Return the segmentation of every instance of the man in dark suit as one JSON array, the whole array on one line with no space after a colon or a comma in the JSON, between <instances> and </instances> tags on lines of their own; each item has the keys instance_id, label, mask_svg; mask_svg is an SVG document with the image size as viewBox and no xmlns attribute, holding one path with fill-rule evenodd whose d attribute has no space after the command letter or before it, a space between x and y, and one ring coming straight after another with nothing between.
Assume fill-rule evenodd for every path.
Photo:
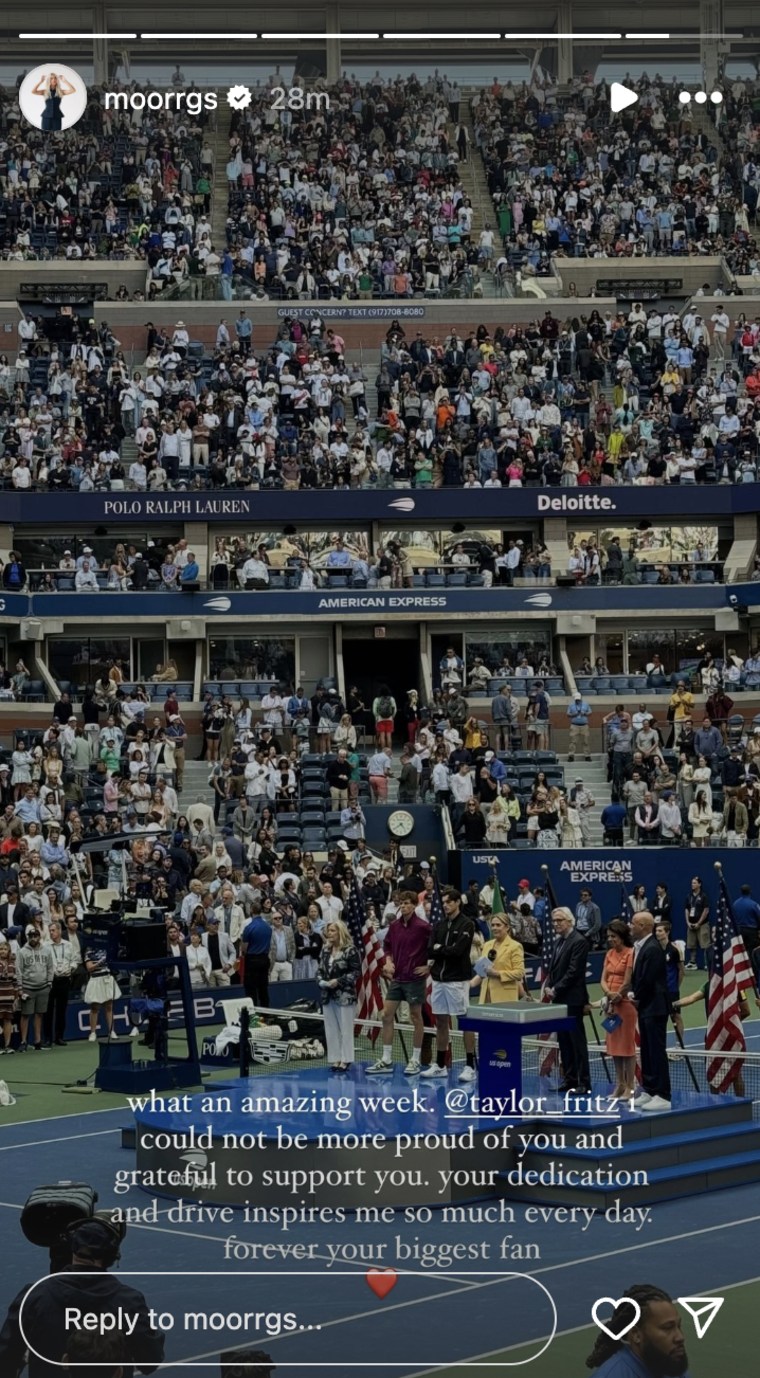
<instances>
[{"instance_id":1,"label":"man in dark suit","mask_svg":"<svg viewBox=\"0 0 760 1378\"><path fill-rule=\"evenodd\" d=\"M4 930L12 926L18 926L25 928L32 918L32 913L28 905L19 899L18 885L14 882L9 882L6 889L7 901L0 904L0 929Z\"/></svg>"},{"instance_id":2,"label":"man in dark suit","mask_svg":"<svg viewBox=\"0 0 760 1378\"><path fill-rule=\"evenodd\" d=\"M586 966L589 949L585 938L575 930L575 920L571 911L565 907L552 909L551 918L556 937L554 951L545 987L545 993L553 1003L568 1005L568 1014L575 1019L575 1028L557 1033L563 1072L563 1079L559 1088L561 1092L574 1091L585 1093L590 1091L590 1075L584 1014L588 999L586 980Z\"/></svg>"},{"instance_id":3,"label":"man in dark suit","mask_svg":"<svg viewBox=\"0 0 760 1378\"><path fill-rule=\"evenodd\" d=\"M666 1047L668 1016L667 964L664 950L654 935L655 920L649 911L642 911L634 915L630 929L634 940L634 956L631 997L637 1007L640 1041L640 1056L642 1072L642 1088L635 1100L635 1108L644 1112L663 1112L671 1109L671 1089Z\"/></svg>"}]
</instances>

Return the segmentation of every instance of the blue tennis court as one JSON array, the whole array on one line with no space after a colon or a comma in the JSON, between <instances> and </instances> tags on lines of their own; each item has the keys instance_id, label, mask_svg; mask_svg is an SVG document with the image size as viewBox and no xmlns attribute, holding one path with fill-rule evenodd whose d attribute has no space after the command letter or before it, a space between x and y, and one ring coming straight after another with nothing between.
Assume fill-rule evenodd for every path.
<instances>
[{"instance_id":1,"label":"blue tennis court","mask_svg":"<svg viewBox=\"0 0 760 1378\"><path fill-rule=\"evenodd\" d=\"M754 1185L656 1205L648 1223L639 1227L610 1225L598 1216L525 1224L519 1202L514 1223L445 1223L439 1210L420 1223L397 1212L381 1223L359 1225L351 1214L341 1224L316 1223L283 1232L279 1225L249 1224L239 1210L230 1224L217 1216L188 1224L173 1223L171 1202L158 1200L154 1222L130 1225L122 1252L121 1273L145 1292L150 1305L179 1319L167 1337L166 1360L192 1373L211 1373L221 1350L247 1343L267 1350L284 1373L305 1372L311 1364L357 1377L369 1369L384 1378L446 1371L478 1356L495 1355L498 1368L532 1359L531 1375L558 1378L562 1339L588 1327L592 1302L601 1295L616 1295L634 1281L654 1281L675 1295L692 1293L698 1276L704 1290L752 1288L760 1205ZM116 1169L133 1166L134 1154L121 1148L121 1130L131 1116L119 1107L0 1128L5 1248L0 1264L3 1307L22 1283L47 1272L47 1254L27 1244L13 1219L33 1185L68 1178L89 1181L99 1191L99 1205L148 1205L149 1197L140 1191L118 1196L113 1187ZM470 1246L472 1255L444 1269L423 1266L414 1250L451 1241ZM199 1323L185 1328L184 1316L202 1310L220 1317L255 1315L255 1331L207 1330ZM365 1276L372 1266L397 1270L394 1287L383 1300L372 1292ZM246 1263L228 1256L232 1235L239 1244L256 1246L256 1260ZM281 1312L293 1312L300 1328L290 1333L275 1333ZM327 1245L339 1243L356 1249L355 1260L335 1259ZM516 1262L513 1249L537 1244L539 1256ZM285 1250L298 1241L312 1245L306 1258L297 1259ZM691 1367L694 1378L708 1378L697 1353ZM702 1030L692 1029L687 1040L696 1047L702 1043ZM750 1040L760 1040L760 1021L746 1028ZM555 1326L558 1337L538 1358ZM270 1259L262 1256L266 1244L276 1246ZM484 1242L490 1246L490 1258L480 1256Z\"/></svg>"}]
</instances>

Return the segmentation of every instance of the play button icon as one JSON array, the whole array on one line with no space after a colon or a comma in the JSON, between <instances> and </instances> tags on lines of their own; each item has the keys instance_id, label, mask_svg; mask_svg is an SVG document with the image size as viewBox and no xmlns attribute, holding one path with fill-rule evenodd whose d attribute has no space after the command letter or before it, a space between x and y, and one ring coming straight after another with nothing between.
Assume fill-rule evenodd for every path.
<instances>
[{"instance_id":1,"label":"play button icon","mask_svg":"<svg viewBox=\"0 0 760 1378\"><path fill-rule=\"evenodd\" d=\"M610 105L613 113L617 113L637 102L639 98L636 92L617 82L612 82L610 89Z\"/></svg>"}]
</instances>

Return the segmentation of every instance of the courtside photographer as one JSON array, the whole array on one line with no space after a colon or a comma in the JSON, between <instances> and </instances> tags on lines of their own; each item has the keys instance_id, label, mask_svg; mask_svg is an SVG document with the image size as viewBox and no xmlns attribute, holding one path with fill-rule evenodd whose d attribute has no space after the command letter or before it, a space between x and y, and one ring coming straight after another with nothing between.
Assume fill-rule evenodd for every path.
<instances>
[{"instance_id":1,"label":"courtside photographer","mask_svg":"<svg viewBox=\"0 0 760 1378\"><path fill-rule=\"evenodd\" d=\"M112 1365L121 1378L153 1373L164 1357L164 1336L151 1326L145 1296L107 1272L120 1260L120 1248L127 1229L111 1219L108 1212L95 1213L96 1193L88 1185L67 1182L35 1189L21 1212L21 1227L28 1241L49 1250L51 1276L25 1285L12 1302L0 1333L0 1372L4 1378L18 1378L28 1363L28 1378L50 1378L61 1373L64 1356L71 1356L71 1344L81 1331L77 1325L65 1324L75 1311L89 1316L129 1316L130 1335L122 1335L126 1363ZM35 1349L29 1347L32 1336Z\"/></svg>"}]
</instances>

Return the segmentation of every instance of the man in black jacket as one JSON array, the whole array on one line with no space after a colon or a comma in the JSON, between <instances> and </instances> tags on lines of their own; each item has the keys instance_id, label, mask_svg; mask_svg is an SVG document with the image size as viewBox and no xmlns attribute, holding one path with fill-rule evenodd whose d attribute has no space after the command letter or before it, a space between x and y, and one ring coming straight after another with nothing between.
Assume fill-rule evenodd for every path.
<instances>
[{"instance_id":1,"label":"man in black jacket","mask_svg":"<svg viewBox=\"0 0 760 1378\"><path fill-rule=\"evenodd\" d=\"M553 1003L567 1005L568 1015L574 1018L575 1028L557 1033L563 1073L559 1091L589 1093L591 1088L587 1041L584 1020L588 997L586 982L586 966L589 949L585 938L575 930L575 918L566 906L552 909L551 918L555 934L555 946L545 986L545 993Z\"/></svg>"},{"instance_id":2,"label":"man in black jacket","mask_svg":"<svg viewBox=\"0 0 760 1378\"><path fill-rule=\"evenodd\" d=\"M62 1373L60 1366L73 1330L66 1325L67 1310L113 1315L122 1307L130 1325L127 1347L129 1362L124 1369L124 1378L131 1378L132 1373L151 1374L157 1369L164 1357L164 1336L151 1326L146 1301L140 1292L108 1274L107 1270L120 1257L113 1227L96 1218L84 1221L71 1231L72 1263L34 1287L26 1301L29 1288L25 1286L12 1303L0 1334L0 1372L7 1378L16 1378L23 1367L27 1344L24 1336L35 1336L39 1351L29 1354L29 1378L51 1378Z\"/></svg>"},{"instance_id":3,"label":"man in black jacket","mask_svg":"<svg viewBox=\"0 0 760 1378\"><path fill-rule=\"evenodd\" d=\"M0 929L4 930L11 926L19 926L25 929L32 919L32 912L29 906L19 898L18 885L15 880L7 882L6 889L7 901L0 904Z\"/></svg>"},{"instance_id":4,"label":"man in black jacket","mask_svg":"<svg viewBox=\"0 0 760 1378\"><path fill-rule=\"evenodd\" d=\"M667 966L665 953L654 935L655 920L649 911L642 911L634 915L630 929L634 940L634 958L631 997L637 1007L640 1041L640 1055L642 1074L642 1088L635 1101L636 1109L646 1112L664 1112L671 1109L671 1090L666 1046L669 1007L667 984Z\"/></svg>"},{"instance_id":5,"label":"man in black jacket","mask_svg":"<svg viewBox=\"0 0 760 1378\"><path fill-rule=\"evenodd\" d=\"M461 910L461 893L450 886L445 886L441 894L444 917L431 931L428 949L428 965L432 978L431 1011L436 1021L436 1062L422 1071L422 1078L446 1078L451 1017L465 1015L468 1009L470 984L473 974L470 953L475 927L473 920ZM464 1035L467 1064L460 1074L459 1080L468 1082L475 1080L475 1036L471 1031Z\"/></svg>"}]
</instances>

